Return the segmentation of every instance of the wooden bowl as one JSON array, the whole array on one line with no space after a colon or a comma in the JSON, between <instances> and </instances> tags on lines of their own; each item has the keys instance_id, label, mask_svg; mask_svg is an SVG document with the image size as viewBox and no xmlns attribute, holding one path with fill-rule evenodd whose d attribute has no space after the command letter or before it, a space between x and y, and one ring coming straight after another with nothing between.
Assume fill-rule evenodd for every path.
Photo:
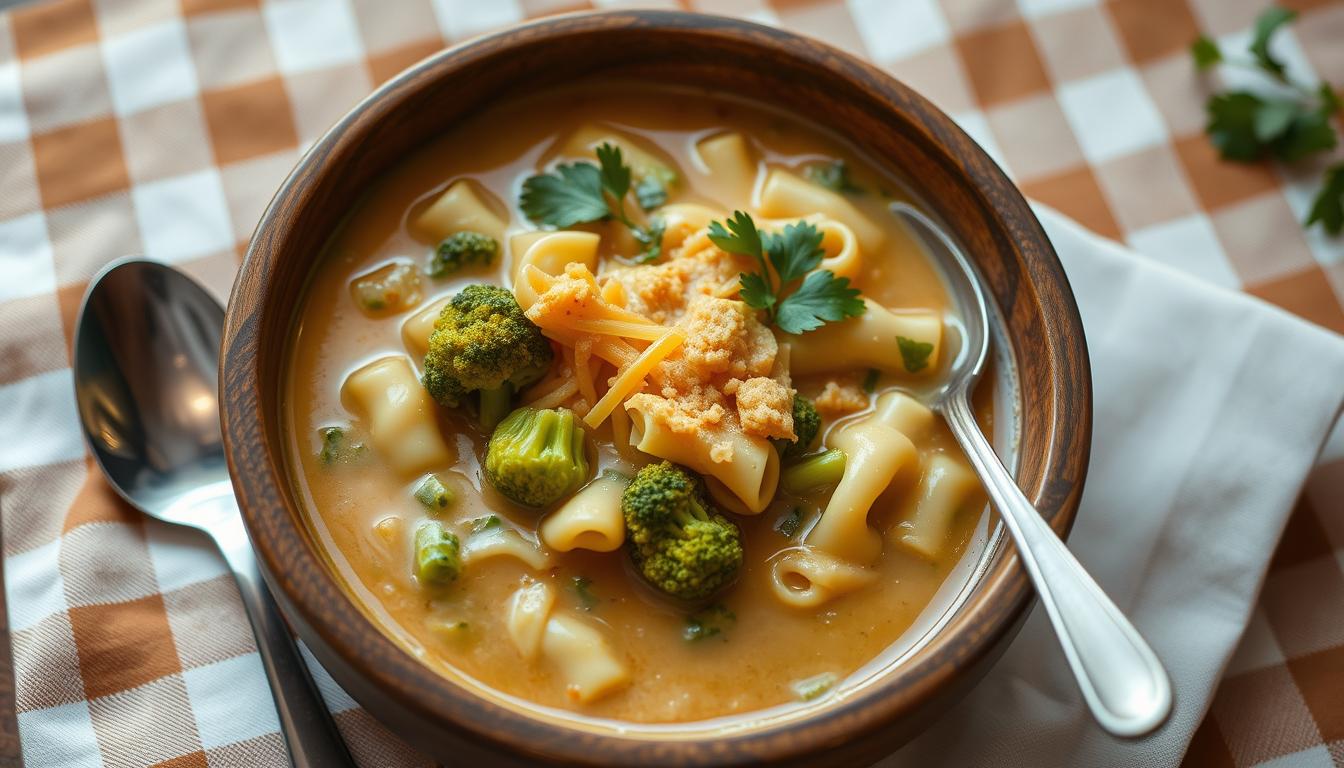
<instances>
[{"instance_id":1,"label":"wooden bowl","mask_svg":"<svg viewBox=\"0 0 1344 768\"><path fill-rule=\"evenodd\" d=\"M280 189L256 231L228 307L220 379L226 447L238 499L266 576L288 619L322 664L354 698L412 745L451 764L714 765L823 765L873 761L909 739L981 677L1015 633L1033 594L1011 547L1003 547L957 614L918 653L877 680L800 721L709 733L625 733L544 716L485 697L434 673L376 627L339 584L307 527L282 448L281 390L287 347L304 286L328 237L372 180L469 111L488 103L598 74L709 87L787 109L848 138L868 155L914 183L926 204L944 220L977 263L1001 311L1020 380L1019 483L1057 532L1067 533L1081 495L1090 446L1091 394L1088 360L1080 319L1060 262L1023 197L980 147L929 102L879 70L831 47L787 32L723 18L668 12L617 12L559 17L511 29L437 54L408 69L364 100L314 145Z\"/></svg>"}]
</instances>

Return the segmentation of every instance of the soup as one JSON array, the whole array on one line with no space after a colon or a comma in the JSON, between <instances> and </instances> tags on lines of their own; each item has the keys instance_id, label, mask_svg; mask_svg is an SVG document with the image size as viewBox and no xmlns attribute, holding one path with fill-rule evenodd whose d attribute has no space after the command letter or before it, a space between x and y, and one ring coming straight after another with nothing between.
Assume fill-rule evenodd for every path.
<instances>
[{"instance_id":1,"label":"soup","mask_svg":"<svg viewBox=\"0 0 1344 768\"><path fill-rule=\"evenodd\" d=\"M955 352L954 312L936 267L886 208L906 192L847 146L785 114L705 94L607 85L534 96L481 113L407 160L374 185L331 240L300 307L284 398L292 461L313 529L333 567L368 615L434 669L534 703L591 716L646 723L698 721L830 696L839 682L901 640L958 563L985 511L984 494L945 425L921 403ZM991 424L989 391L975 398L982 427Z\"/></svg>"}]
</instances>

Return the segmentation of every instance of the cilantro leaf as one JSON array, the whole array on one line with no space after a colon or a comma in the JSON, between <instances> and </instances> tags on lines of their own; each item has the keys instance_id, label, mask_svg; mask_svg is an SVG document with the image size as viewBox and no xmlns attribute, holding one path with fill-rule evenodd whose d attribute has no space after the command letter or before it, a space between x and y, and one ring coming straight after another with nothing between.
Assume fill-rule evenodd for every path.
<instances>
[{"instance_id":1,"label":"cilantro leaf","mask_svg":"<svg viewBox=\"0 0 1344 768\"><path fill-rule=\"evenodd\" d=\"M662 255L662 242L666 227L666 223L660 219L655 219L646 227L637 227L632 229L632 237L645 248L635 259L636 263L642 264L654 262Z\"/></svg>"},{"instance_id":2,"label":"cilantro leaf","mask_svg":"<svg viewBox=\"0 0 1344 768\"><path fill-rule=\"evenodd\" d=\"M849 278L837 277L827 269L809 273L798 290L779 301L775 315L775 324L785 333L800 334L813 330L828 322L838 321L862 314L866 308L857 289L849 287Z\"/></svg>"},{"instance_id":3,"label":"cilantro leaf","mask_svg":"<svg viewBox=\"0 0 1344 768\"><path fill-rule=\"evenodd\" d=\"M1202 70L1209 68L1223 59L1221 51L1215 42L1206 36L1202 35L1191 44L1191 53L1197 69Z\"/></svg>"},{"instance_id":4,"label":"cilantro leaf","mask_svg":"<svg viewBox=\"0 0 1344 768\"><path fill-rule=\"evenodd\" d=\"M771 287L766 282L764 277L759 273L744 273L739 275L740 293L741 299L749 306L756 309L771 310L776 302L776 298Z\"/></svg>"},{"instance_id":5,"label":"cilantro leaf","mask_svg":"<svg viewBox=\"0 0 1344 768\"><path fill-rule=\"evenodd\" d=\"M647 175L635 185L635 193L636 199L642 209L648 211L663 205L667 202L668 194L666 187L661 180L652 175Z\"/></svg>"},{"instance_id":6,"label":"cilantro leaf","mask_svg":"<svg viewBox=\"0 0 1344 768\"><path fill-rule=\"evenodd\" d=\"M1328 82L1322 82L1318 88L1317 95L1321 102L1320 111L1327 116L1344 109L1344 103Z\"/></svg>"},{"instance_id":7,"label":"cilantro leaf","mask_svg":"<svg viewBox=\"0 0 1344 768\"><path fill-rule=\"evenodd\" d=\"M1261 13L1256 21L1253 40L1249 49L1260 67L1277 78L1283 79L1286 69L1282 62L1275 58L1268 48L1271 38L1280 27L1296 18L1296 12L1276 6L1271 6Z\"/></svg>"},{"instance_id":8,"label":"cilantro leaf","mask_svg":"<svg viewBox=\"0 0 1344 768\"><path fill-rule=\"evenodd\" d=\"M1334 130L1330 125L1328 116L1316 111L1300 111L1295 117L1287 131L1272 144L1271 148L1276 156L1287 162L1294 162L1314 153L1335 148L1337 141Z\"/></svg>"},{"instance_id":9,"label":"cilantro leaf","mask_svg":"<svg viewBox=\"0 0 1344 768\"><path fill-rule=\"evenodd\" d=\"M710 222L708 235L711 241L718 247L727 252L752 256L764 267L765 263L763 256L762 239L751 217L743 211L734 211L733 216L727 220L726 230L724 225L717 221Z\"/></svg>"},{"instance_id":10,"label":"cilantro leaf","mask_svg":"<svg viewBox=\"0 0 1344 768\"><path fill-rule=\"evenodd\" d=\"M858 194L866 191L861 187L855 185L850 178L848 166L844 160L837 159L828 163L808 165L804 170L804 177L809 181L837 192Z\"/></svg>"},{"instance_id":11,"label":"cilantro leaf","mask_svg":"<svg viewBox=\"0 0 1344 768\"><path fill-rule=\"evenodd\" d=\"M1344 232L1344 163L1339 163L1327 169L1323 186L1315 199L1304 225L1308 227L1319 223L1328 234L1336 236Z\"/></svg>"},{"instance_id":12,"label":"cilantro leaf","mask_svg":"<svg viewBox=\"0 0 1344 768\"><path fill-rule=\"evenodd\" d=\"M621 148L605 142L595 149L599 164L601 186L617 201L623 201L629 191L631 182L631 169L623 163ZM617 215L617 211L612 211L612 215Z\"/></svg>"},{"instance_id":13,"label":"cilantro leaf","mask_svg":"<svg viewBox=\"0 0 1344 768\"><path fill-rule=\"evenodd\" d=\"M897 336L897 342L904 366L909 373L919 372L928 366L928 360L934 348L933 344L925 342L920 342L901 336Z\"/></svg>"},{"instance_id":14,"label":"cilantro leaf","mask_svg":"<svg viewBox=\"0 0 1344 768\"><path fill-rule=\"evenodd\" d=\"M1213 95L1205 106L1209 118L1206 130L1211 142L1225 159L1247 162L1259 159L1263 150L1262 143L1257 139L1255 128L1256 115L1264 104L1264 100L1254 94L1242 90Z\"/></svg>"},{"instance_id":15,"label":"cilantro leaf","mask_svg":"<svg viewBox=\"0 0 1344 768\"><path fill-rule=\"evenodd\" d=\"M535 175L524 181L519 207L532 222L563 228L577 224L598 221L610 217L608 203L603 194L604 183L599 169L590 163L559 164L553 173Z\"/></svg>"},{"instance_id":16,"label":"cilantro leaf","mask_svg":"<svg viewBox=\"0 0 1344 768\"><path fill-rule=\"evenodd\" d=\"M1258 107L1253 118L1253 130L1257 141L1268 143L1285 133L1293 123L1301 110L1300 105L1292 101L1280 100L1266 101Z\"/></svg>"},{"instance_id":17,"label":"cilantro leaf","mask_svg":"<svg viewBox=\"0 0 1344 768\"><path fill-rule=\"evenodd\" d=\"M767 233L763 238L763 245L781 283L786 284L799 279L817 267L825 255L821 246L823 235L814 225L804 220L785 226L781 233L775 234Z\"/></svg>"}]
</instances>

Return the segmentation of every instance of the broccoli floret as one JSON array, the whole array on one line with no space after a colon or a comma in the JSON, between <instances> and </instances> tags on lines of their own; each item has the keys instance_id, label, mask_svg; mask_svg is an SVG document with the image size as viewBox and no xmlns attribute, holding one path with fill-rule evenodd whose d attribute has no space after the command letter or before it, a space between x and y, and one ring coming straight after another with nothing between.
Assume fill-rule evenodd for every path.
<instances>
[{"instance_id":1,"label":"broccoli floret","mask_svg":"<svg viewBox=\"0 0 1344 768\"><path fill-rule=\"evenodd\" d=\"M538 409L525 407L513 411L496 428L489 441L484 466L486 479L504 496L522 505L533 507L545 507L576 491L588 478L588 466L585 454L584 431L573 413L566 409Z\"/></svg>"},{"instance_id":2,"label":"broccoli floret","mask_svg":"<svg viewBox=\"0 0 1344 768\"><path fill-rule=\"evenodd\" d=\"M456 535L446 530L442 524L436 521L428 521L418 526L415 536L415 575L419 583L430 586L443 586L457 579L462 569L462 561L460 543Z\"/></svg>"},{"instance_id":3,"label":"broccoli floret","mask_svg":"<svg viewBox=\"0 0 1344 768\"><path fill-rule=\"evenodd\" d=\"M470 265L488 265L492 263L498 251L498 243L492 237L473 231L462 231L454 234L441 242L430 257L425 271L431 278L440 278L456 272Z\"/></svg>"},{"instance_id":4,"label":"broccoli floret","mask_svg":"<svg viewBox=\"0 0 1344 768\"><path fill-rule=\"evenodd\" d=\"M637 569L652 586L669 595L686 600L699 600L712 595L733 580L744 560L739 528L707 503L699 479L665 460L642 468L622 495L622 509L627 531L628 546Z\"/></svg>"},{"instance_id":5,"label":"broccoli floret","mask_svg":"<svg viewBox=\"0 0 1344 768\"><path fill-rule=\"evenodd\" d=\"M796 441L777 438L772 441L784 458L795 458L806 454L819 433L821 425L821 418L812 401L801 395L795 395L792 402L792 417Z\"/></svg>"},{"instance_id":6,"label":"broccoli floret","mask_svg":"<svg viewBox=\"0 0 1344 768\"><path fill-rule=\"evenodd\" d=\"M471 392L479 392L481 423L487 429L492 428L507 411L514 391L538 380L549 368L554 354L549 342L526 316L511 293L499 286L471 285L459 292L441 311L429 340L429 347L424 364L423 384L431 396L444 407L457 407Z\"/></svg>"}]
</instances>

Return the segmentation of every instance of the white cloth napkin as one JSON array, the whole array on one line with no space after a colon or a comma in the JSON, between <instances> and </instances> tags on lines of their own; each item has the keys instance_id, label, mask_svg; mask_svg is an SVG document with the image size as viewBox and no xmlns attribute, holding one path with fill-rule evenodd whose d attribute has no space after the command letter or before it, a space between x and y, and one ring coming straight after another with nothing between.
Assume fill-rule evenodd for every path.
<instances>
[{"instance_id":1,"label":"white cloth napkin","mask_svg":"<svg viewBox=\"0 0 1344 768\"><path fill-rule=\"evenodd\" d=\"M1090 470L1078 518L1069 539L1070 548L1150 642L1171 674L1177 706L1164 728L1142 740L1126 742L1107 736L1090 718L1043 611L1035 610L1010 648L977 688L926 732L880 766L1178 766L1245 627L1276 544L1295 500L1344 402L1344 339L1248 296L1212 287L1093 235L1051 209L1035 208L1062 260L1080 308L1092 364L1095 416Z\"/></svg>"}]
</instances>

